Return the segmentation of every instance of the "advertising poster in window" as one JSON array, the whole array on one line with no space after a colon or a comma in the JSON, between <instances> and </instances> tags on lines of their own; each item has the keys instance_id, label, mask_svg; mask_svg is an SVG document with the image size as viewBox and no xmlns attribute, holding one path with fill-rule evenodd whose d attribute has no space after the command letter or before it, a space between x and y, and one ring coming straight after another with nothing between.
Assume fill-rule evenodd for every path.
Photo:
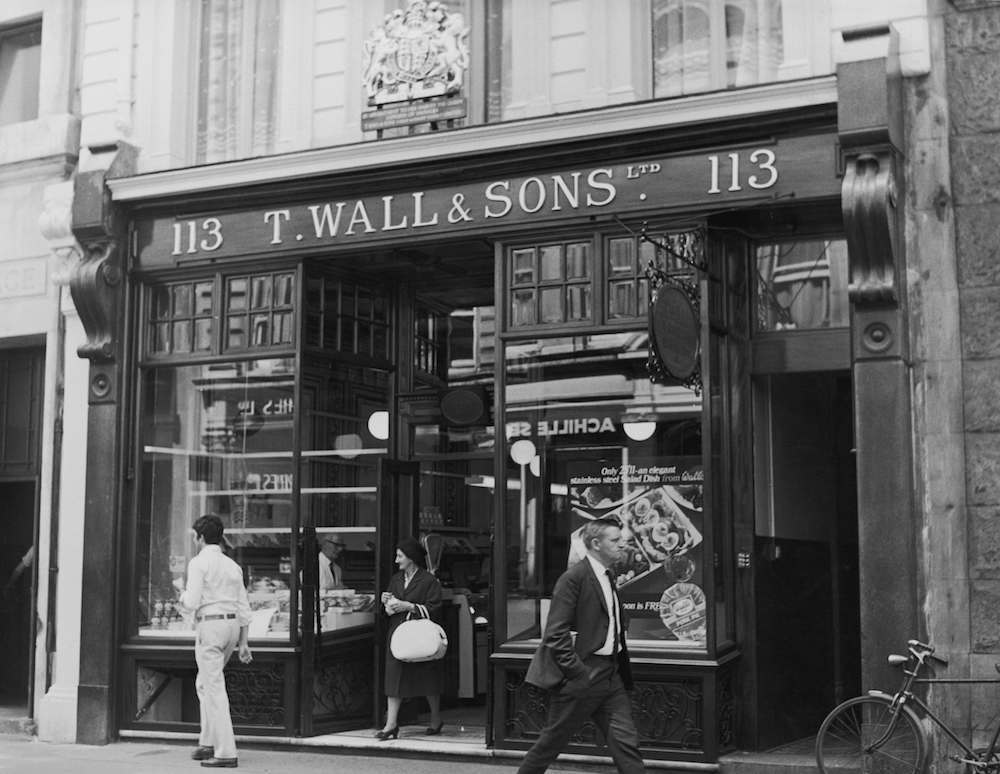
<instances>
[{"instance_id":1,"label":"advertising poster in window","mask_svg":"<svg viewBox=\"0 0 1000 774\"><path fill-rule=\"evenodd\" d=\"M704 514L703 509L704 476L700 458L684 457L658 460L634 459L618 466L602 461L574 463L569 471L568 493L575 523L571 537L569 565L583 558L584 549L580 534L585 521L600 518L614 519L622 527L621 557L612 569L622 604L629 619L628 640L657 640L674 647L699 648L706 647L706 596L704 590L705 573L703 547Z\"/></svg>"}]
</instances>

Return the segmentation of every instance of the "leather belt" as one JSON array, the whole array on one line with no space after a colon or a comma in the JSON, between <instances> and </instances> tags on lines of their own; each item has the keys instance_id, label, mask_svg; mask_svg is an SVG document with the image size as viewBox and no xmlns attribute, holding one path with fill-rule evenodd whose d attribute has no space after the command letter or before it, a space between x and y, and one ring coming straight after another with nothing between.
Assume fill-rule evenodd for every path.
<instances>
[{"instance_id":1,"label":"leather belt","mask_svg":"<svg viewBox=\"0 0 1000 774\"><path fill-rule=\"evenodd\" d=\"M236 613L230 613L228 614L214 614L204 615L197 618L199 622L214 620L227 620L236 618Z\"/></svg>"}]
</instances>

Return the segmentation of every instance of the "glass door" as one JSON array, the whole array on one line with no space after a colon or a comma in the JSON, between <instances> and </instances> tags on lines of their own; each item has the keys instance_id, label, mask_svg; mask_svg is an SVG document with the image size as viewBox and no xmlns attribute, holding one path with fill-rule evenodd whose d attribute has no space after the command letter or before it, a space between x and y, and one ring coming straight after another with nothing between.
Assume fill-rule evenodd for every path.
<instances>
[{"instance_id":1,"label":"glass door","mask_svg":"<svg viewBox=\"0 0 1000 774\"><path fill-rule=\"evenodd\" d=\"M333 360L315 361L303 370L299 492L302 530L299 542L299 565L301 569L302 685L302 727L305 735L370 726L376 709L379 608L378 600L384 562L382 524L383 465L389 452L388 416L389 372Z\"/></svg>"}]
</instances>

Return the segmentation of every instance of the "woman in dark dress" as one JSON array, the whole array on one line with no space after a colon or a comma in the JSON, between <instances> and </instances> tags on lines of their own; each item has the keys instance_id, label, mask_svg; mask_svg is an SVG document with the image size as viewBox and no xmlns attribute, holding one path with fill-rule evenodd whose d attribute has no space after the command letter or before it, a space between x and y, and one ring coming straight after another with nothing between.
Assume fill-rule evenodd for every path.
<instances>
[{"instance_id":1,"label":"woman in dark dress","mask_svg":"<svg viewBox=\"0 0 1000 774\"><path fill-rule=\"evenodd\" d=\"M442 591L438 580L423 567L425 552L419 542L410 536L400 540L397 546L395 561L400 570L390 580L388 591L382 595L385 612L390 616L388 635L390 642L394 630L409 617L436 618L442 606ZM440 718L440 697L443 683L442 664L440 660L412 663L398 661L386 647L385 690L387 697L387 713L385 726L374 734L380 740L398 737L398 714L403 699L425 695L430 708L430 725L426 730L427 735L440 734L443 724Z\"/></svg>"}]
</instances>

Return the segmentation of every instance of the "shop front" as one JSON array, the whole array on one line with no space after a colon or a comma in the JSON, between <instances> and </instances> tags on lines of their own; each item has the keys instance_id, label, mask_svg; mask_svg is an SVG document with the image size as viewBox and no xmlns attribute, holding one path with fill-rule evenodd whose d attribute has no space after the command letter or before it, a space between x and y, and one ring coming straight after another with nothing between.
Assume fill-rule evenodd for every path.
<instances>
[{"instance_id":1,"label":"shop front","mask_svg":"<svg viewBox=\"0 0 1000 774\"><path fill-rule=\"evenodd\" d=\"M121 732L192 731L198 725L190 628L177 609L175 588L194 550L190 525L204 512L222 516L231 553L244 569L251 600L254 664L230 668L229 689L237 733L293 738L381 725L385 619L377 599L388 583L398 538L418 536L445 591L444 625L449 637L442 700L485 747L527 749L544 722L545 697L522 681L546 621L553 583L568 564L582 557L578 531L589 518L610 517L621 522L627 548L615 569L637 678L634 708L647 757L709 765L728 750L793 738L831 705L834 684L856 682L857 626L837 640L834 620L858 600L836 569L857 562L856 509L814 507L806 517L787 517L810 493L853 498L851 477L823 478L789 450L799 441L818 455L846 455L852 422L846 251L840 209L841 177L832 105L822 105L788 118L776 112L747 123L669 129L436 161L118 204L130 245L122 308L124 460L113 722ZM769 686L788 670L773 648L807 651L827 632L843 654L809 665L818 691L801 691L800 718L762 719ZM767 603L794 598L798 617L786 627L768 617ZM595 728L585 727L571 750L593 753L599 744ZM788 584L813 565L816 593ZM424 707L415 701L407 716L422 731Z\"/></svg>"}]
</instances>

